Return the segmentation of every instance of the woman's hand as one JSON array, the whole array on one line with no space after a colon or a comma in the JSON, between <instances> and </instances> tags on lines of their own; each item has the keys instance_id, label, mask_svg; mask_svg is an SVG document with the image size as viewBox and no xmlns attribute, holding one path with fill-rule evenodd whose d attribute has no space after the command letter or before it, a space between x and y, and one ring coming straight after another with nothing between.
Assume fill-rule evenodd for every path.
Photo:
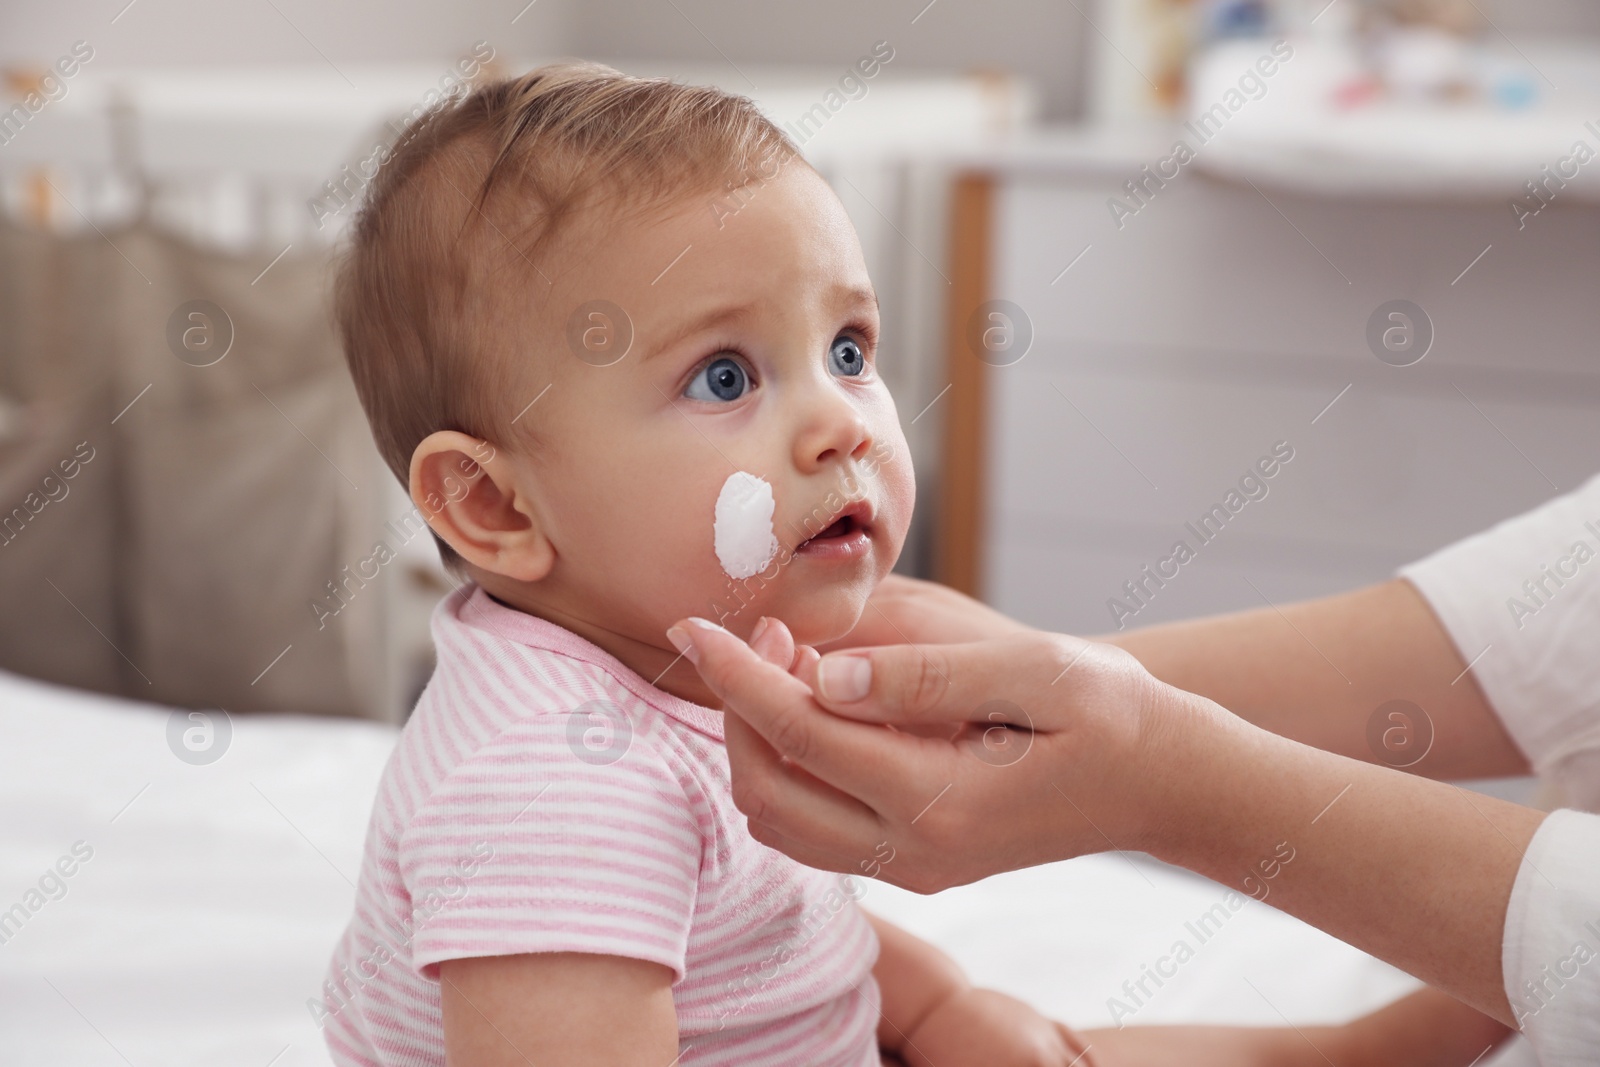
<instances>
[{"instance_id":1,"label":"woman's hand","mask_svg":"<svg viewBox=\"0 0 1600 1067\"><path fill-rule=\"evenodd\" d=\"M1269 734L1204 699L1160 683L1122 650L1069 637L1030 633L970 644L881 647L767 660L721 628L697 619L668 631L731 711L725 718L734 796L756 839L817 868L874 876L920 892L931 892L999 872L1109 849L1143 850L1253 896L1270 876L1272 904L1430 983L1503 1023L1513 1019L1502 981L1501 932L1512 886L1542 812L1315 749ZM1282 877L1266 873L1286 847L1298 857ZM762 637L792 643L779 622L769 620Z\"/></svg>"},{"instance_id":2,"label":"woman's hand","mask_svg":"<svg viewBox=\"0 0 1600 1067\"><path fill-rule=\"evenodd\" d=\"M673 628L709 686L737 713L725 717L735 799L756 839L818 868L876 877L919 892L930 892L1004 871L1108 849L1151 849L1151 834L1169 824L1167 785L1182 780L1178 762L1165 763L1166 740L1204 720L1207 730L1248 729L1213 705L1155 681L1132 657L1110 646L1029 631L1000 640L955 645L897 646L831 654L819 664L809 649L794 658L796 673L816 679L817 690L781 666L793 644L781 622L768 620L753 637L761 655L734 636L700 619ZM876 724L893 720L900 733Z\"/></svg>"},{"instance_id":3,"label":"woman's hand","mask_svg":"<svg viewBox=\"0 0 1600 1067\"><path fill-rule=\"evenodd\" d=\"M853 630L843 638L822 647L826 651L849 648L905 644L949 644L974 642L1028 632L1029 628L973 598L938 583L891 574L880 582L868 602L868 607Z\"/></svg>"}]
</instances>

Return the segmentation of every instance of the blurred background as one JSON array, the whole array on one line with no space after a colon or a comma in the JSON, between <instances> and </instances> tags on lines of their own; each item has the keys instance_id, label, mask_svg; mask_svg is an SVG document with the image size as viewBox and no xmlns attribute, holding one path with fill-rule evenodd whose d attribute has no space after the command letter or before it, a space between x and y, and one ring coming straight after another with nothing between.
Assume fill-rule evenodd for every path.
<instances>
[{"instance_id":1,"label":"blurred background","mask_svg":"<svg viewBox=\"0 0 1600 1067\"><path fill-rule=\"evenodd\" d=\"M0 623L0 667L164 703L402 718L431 668L425 616L447 583L428 538L395 528L408 506L371 451L327 325L326 265L382 144L443 91L569 54L722 86L757 98L834 184L859 228L886 312L886 365L917 457L923 505L901 569L950 581L1033 623L1080 633L1327 591L1386 575L1396 565L1572 485L1591 468L1593 171L1572 158L1579 141L1600 148L1600 9L1574 2L1485 5L1469 0L1164 1L820 6L803 11L674 0L646 3L213 5L127 0L103 5L10 4L0 18L7 111L1 117L0 504L7 508L0 591L30 608ZM1179 578L1139 599L1125 589L1281 439L1297 459ZM1397 369L1368 351L1367 318L1394 298L1422 308L1431 358ZM76 479L41 482L79 444L95 454ZM851 73L874 50L889 58L871 80ZM373 562L378 541L398 558Z\"/></svg>"},{"instance_id":2,"label":"blurred background","mask_svg":"<svg viewBox=\"0 0 1600 1067\"><path fill-rule=\"evenodd\" d=\"M325 1062L302 1008L341 922L375 776L432 664L426 616L452 583L371 445L329 325L328 264L378 155L408 116L462 85L571 55L749 94L794 136L856 221L884 310L883 363L917 462L921 508L900 569L952 583L1033 624L1081 634L1328 593L1388 577L1401 564L1578 485L1600 460L1599 300L1600 7L1578 0L921 0L800 5L693 0L390 2L112 0L66 4L13 0L0 9L0 663L5 811L16 828L0 915L1 1013L30 1019L28 1050L140 1048L150 1062ZM1090 860L1095 901L1049 950L1123 958L1090 982L995 948L960 899L912 915L1017 990L1086 1026L1137 961L1152 909L1183 910L1215 889L1177 879L1160 894L1141 868ZM1341 997L1294 987L1275 1008L1306 1019L1348 1013L1404 987L1402 979L1263 908L1256 966L1289 968L1283 946L1313 946ZM77 904L31 904L26 887L79 837L127 860L119 875L87 863ZM1150 1016L1280 1018L1224 996L1196 969ZM208 1024L180 1039L159 1021L196 1006ZM1150 579L1181 540L1194 551L1173 578ZM171 972L131 992L154 958ZM1121 907L1136 930L1095 924ZM1278 458L1272 477L1244 481L1266 456Z\"/></svg>"}]
</instances>

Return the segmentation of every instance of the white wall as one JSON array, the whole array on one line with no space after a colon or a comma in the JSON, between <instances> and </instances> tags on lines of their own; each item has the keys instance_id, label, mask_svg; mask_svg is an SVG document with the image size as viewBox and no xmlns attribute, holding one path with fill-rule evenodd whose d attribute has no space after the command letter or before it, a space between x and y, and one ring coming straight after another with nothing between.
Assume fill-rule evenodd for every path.
<instances>
[{"instance_id":1,"label":"white wall","mask_svg":"<svg viewBox=\"0 0 1600 1067\"><path fill-rule=\"evenodd\" d=\"M703 0L593 0L580 6L573 25L575 49L602 57L656 57L713 62L725 55L733 60L816 63L843 67L868 51L875 40L888 40L895 48L897 70L948 70L997 69L1022 72L1040 88L1047 114L1066 115L1078 109L1087 28L1072 4L1049 0L923 0L865 3L855 0L818 0L807 4ZM1079 0L1085 11L1093 9L1094 0Z\"/></svg>"},{"instance_id":2,"label":"white wall","mask_svg":"<svg viewBox=\"0 0 1600 1067\"><path fill-rule=\"evenodd\" d=\"M995 289L1030 315L1035 341L1024 360L993 372L985 593L995 606L1031 624L1067 632L1100 633L1117 628L1111 597L1136 610L1131 626L1334 593L1388 577L1396 567L1582 484L1600 465L1600 370L1593 357L1600 320L1593 280L1600 271L1600 206L1575 200L1553 205L1520 232L1501 199L1432 204L1315 198L1273 189L1270 197L1196 173L1173 183L1119 232L1104 207L1116 179L1066 173L1010 181L1000 199ZM1386 366L1369 350L1365 329L1375 310L1392 299L1412 299L1431 317L1434 342L1413 367ZM1255 499L1203 538L1189 529L1281 440L1295 451ZM1180 539L1196 554L1139 604L1122 587L1171 554ZM1065 277L1061 268L1090 243L1093 250Z\"/></svg>"},{"instance_id":3,"label":"white wall","mask_svg":"<svg viewBox=\"0 0 1600 1067\"><path fill-rule=\"evenodd\" d=\"M69 8L54 0L8 0L0 6L0 66L49 64L79 38L93 44L101 69L115 65L349 62L442 58L457 54L479 39L489 40L502 55L530 58L567 54L613 59L656 59L714 64L798 63L845 66L882 38L896 46L898 70L1014 69L1025 72L1042 87L1049 112L1066 115L1077 108L1085 26L1073 6L1039 0L1002 0L984 5L965 0L910 0L873 4L831 0L809 5L723 0L538 0L524 11L524 0L463 0L447 3L299 0L224 4L187 0L101 0Z\"/></svg>"},{"instance_id":4,"label":"white wall","mask_svg":"<svg viewBox=\"0 0 1600 1067\"><path fill-rule=\"evenodd\" d=\"M1047 118L1067 118L1081 113L1086 55L1101 42L1080 11L1102 22L1100 0L891 0L819 0L808 5L769 0L537 0L524 10L525 0L451 0L445 3L303 0L222 3L191 0L101 0L69 6L54 0L6 0L0 7L0 66L49 63L79 38L91 42L102 65L190 64L410 60L453 57L479 38L490 41L501 54L529 58L571 53L612 60L651 59L713 63L800 63L844 66L880 38L895 45L900 70L1000 68L1024 74L1039 87ZM1600 34L1600 5L1590 0L1482 0L1479 6L1507 33Z\"/></svg>"},{"instance_id":5,"label":"white wall","mask_svg":"<svg viewBox=\"0 0 1600 1067\"><path fill-rule=\"evenodd\" d=\"M446 59L464 52L477 40L487 40L504 54L535 56L561 53L570 49L570 23L577 5L566 0L539 0L517 18L526 0L450 0L443 2L361 0L336 4L321 0L256 0L226 3L197 0L105 0L69 5L53 0L8 0L0 6L0 66L50 63L76 40L87 40L96 50L95 62L105 67L161 64L207 66L252 63L378 62L396 60Z\"/></svg>"}]
</instances>

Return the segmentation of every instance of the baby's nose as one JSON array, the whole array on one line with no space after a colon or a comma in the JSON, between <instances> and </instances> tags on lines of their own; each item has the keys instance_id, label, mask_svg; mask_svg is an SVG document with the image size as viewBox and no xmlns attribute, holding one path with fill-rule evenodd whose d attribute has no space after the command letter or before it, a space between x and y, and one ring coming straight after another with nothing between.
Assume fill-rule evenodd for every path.
<instances>
[{"instance_id":1,"label":"baby's nose","mask_svg":"<svg viewBox=\"0 0 1600 1067\"><path fill-rule=\"evenodd\" d=\"M859 459L865 456L871 447L870 429L862 414L848 398L836 393L819 398L812 405L797 437L795 461L798 468L804 471L811 471L851 458Z\"/></svg>"}]
</instances>

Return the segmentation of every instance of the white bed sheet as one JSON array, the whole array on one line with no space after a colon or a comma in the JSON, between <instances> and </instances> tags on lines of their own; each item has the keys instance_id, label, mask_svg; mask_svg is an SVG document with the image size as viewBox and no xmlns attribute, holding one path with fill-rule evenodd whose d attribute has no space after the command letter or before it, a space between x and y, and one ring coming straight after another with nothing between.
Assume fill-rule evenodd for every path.
<instances>
[{"instance_id":1,"label":"white bed sheet","mask_svg":"<svg viewBox=\"0 0 1600 1067\"><path fill-rule=\"evenodd\" d=\"M169 709L79 692L0 673L0 911L12 907L76 841L88 842L95 854L69 879L65 896L47 903L0 947L0 1064L321 1066L330 1063L307 1006L347 916L373 791L394 740L394 729L370 722L291 716L239 716L227 755L210 766L188 766L167 749ZM983 983L1007 990L1078 1026L1110 1023L1110 999L1181 938L1197 943L1185 926L1224 898L1224 888L1141 858L1110 854L1008 875L926 899L874 882L865 904L949 950ZM1412 989L1409 977L1264 905L1251 902L1227 923L1140 1007L1135 1023L1203 1020L1271 1024L1345 1020Z\"/></svg>"}]
</instances>

